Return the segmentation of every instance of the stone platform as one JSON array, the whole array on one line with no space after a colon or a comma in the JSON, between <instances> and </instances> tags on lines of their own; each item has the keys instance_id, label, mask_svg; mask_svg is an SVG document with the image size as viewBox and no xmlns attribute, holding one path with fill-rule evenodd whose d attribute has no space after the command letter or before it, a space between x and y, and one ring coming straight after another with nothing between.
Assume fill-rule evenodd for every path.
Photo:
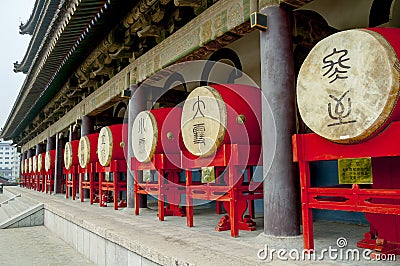
<instances>
[{"instance_id":1,"label":"stone platform","mask_svg":"<svg viewBox=\"0 0 400 266\"><path fill-rule=\"evenodd\" d=\"M326 255L321 262L316 259L295 260L289 257L288 252L295 256L294 249L302 253L302 236L280 239L263 236L263 217L256 219L257 225L257 231L249 232L241 230L239 238L232 238L229 231L218 232L214 229L222 215L217 215L214 210L202 207L195 209L195 227L187 228L185 217L166 217L164 222L158 221L155 209L142 209L140 216L135 216L132 209L121 209L116 211L111 207L100 208L98 204L90 205L87 200L83 204L79 200L65 199L65 195L50 195L20 187L11 187L7 189L14 193L19 193L35 202L45 204L45 214L44 225L50 231L56 234L95 264L100 265L249 265L314 265L319 262L325 265L377 265L376 261L367 261L362 257L358 260L346 260L344 256L333 259ZM347 249L356 249L356 242L362 238L369 227L329 222L315 222L315 236L316 254L320 255L321 249L338 248L336 242L339 237L344 237L348 242ZM262 259L266 246L269 253L274 249L285 249L287 253L282 260L278 256L276 251L272 257ZM378 262L387 265L397 265L398 262ZM357 249L362 255L363 249Z\"/></svg>"}]
</instances>

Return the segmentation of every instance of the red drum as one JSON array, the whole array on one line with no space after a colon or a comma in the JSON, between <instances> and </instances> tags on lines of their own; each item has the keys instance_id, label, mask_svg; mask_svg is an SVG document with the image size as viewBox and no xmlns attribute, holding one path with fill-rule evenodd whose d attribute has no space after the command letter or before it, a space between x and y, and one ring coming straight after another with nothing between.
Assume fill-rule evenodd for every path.
<instances>
[{"instance_id":1,"label":"red drum","mask_svg":"<svg viewBox=\"0 0 400 266\"><path fill-rule=\"evenodd\" d=\"M183 142L188 151L197 156L206 157L215 153L222 144L248 144L260 145L262 140L261 137L261 89L247 85L235 84L227 84L225 85L215 85L199 87L193 90L187 98L183 106L181 124Z\"/></svg>"},{"instance_id":2,"label":"red drum","mask_svg":"<svg viewBox=\"0 0 400 266\"><path fill-rule=\"evenodd\" d=\"M44 163L45 153L41 153L39 154L38 154L36 159L37 161L37 172L39 172L39 173L43 171L44 169Z\"/></svg>"},{"instance_id":3,"label":"red drum","mask_svg":"<svg viewBox=\"0 0 400 266\"><path fill-rule=\"evenodd\" d=\"M33 157L29 157L31 158L28 158L28 173L33 173Z\"/></svg>"},{"instance_id":4,"label":"red drum","mask_svg":"<svg viewBox=\"0 0 400 266\"><path fill-rule=\"evenodd\" d=\"M97 154L99 163L103 166L108 166L112 160L121 160L125 159L124 152L124 143L122 137L123 130L126 130L127 124L119 124L117 125L107 126L102 128L99 134L97 146Z\"/></svg>"},{"instance_id":5,"label":"red drum","mask_svg":"<svg viewBox=\"0 0 400 266\"><path fill-rule=\"evenodd\" d=\"M73 140L75 141L68 142L65 144L64 155L64 165L67 170L69 170L72 165L77 165L79 164L78 157L78 152L79 140Z\"/></svg>"},{"instance_id":6,"label":"red drum","mask_svg":"<svg viewBox=\"0 0 400 266\"><path fill-rule=\"evenodd\" d=\"M25 174L29 173L29 162L28 158L26 159L24 159L24 172Z\"/></svg>"},{"instance_id":7,"label":"red drum","mask_svg":"<svg viewBox=\"0 0 400 266\"><path fill-rule=\"evenodd\" d=\"M367 140L385 129L391 121L400 120L400 105L398 99L400 91L400 65L399 61L400 55L400 28L372 28L370 29L356 29L339 32L328 37L319 42L311 51L303 63L299 73L297 84L297 101L300 114L305 124L317 134L331 141L339 143L352 143Z\"/></svg>"},{"instance_id":8,"label":"red drum","mask_svg":"<svg viewBox=\"0 0 400 266\"><path fill-rule=\"evenodd\" d=\"M37 173L37 155L34 155L32 159L32 169L33 173Z\"/></svg>"},{"instance_id":9,"label":"red drum","mask_svg":"<svg viewBox=\"0 0 400 266\"><path fill-rule=\"evenodd\" d=\"M50 150L45 153L44 166L45 171L49 171L54 169L55 167L55 150Z\"/></svg>"},{"instance_id":10,"label":"red drum","mask_svg":"<svg viewBox=\"0 0 400 266\"><path fill-rule=\"evenodd\" d=\"M175 154L179 153L183 146L183 144L180 132L180 124L182 108L162 108L153 110L140 112L135 119L132 126L132 147L134 155L139 162L147 163L147 162L151 161L154 154Z\"/></svg>"},{"instance_id":11,"label":"red drum","mask_svg":"<svg viewBox=\"0 0 400 266\"><path fill-rule=\"evenodd\" d=\"M21 167L20 165L21 173L24 174L25 174L25 159L21 160Z\"/></svg>"},{"instance_id":12,"label":"red drum","mask_svg":"<svg viewBox=\"0 0 400 266\"><path fill-rule=\"evenodd\" d=\"M81 137L80 142L79 140L78 152L79 164L82 168L86 168L89 163L93 163L97 161L98 157L96 153L97 152L97 148L98 140L99 133L93 133L95 134L90 134L86 136Z\"/></svg>"}]
</instances>

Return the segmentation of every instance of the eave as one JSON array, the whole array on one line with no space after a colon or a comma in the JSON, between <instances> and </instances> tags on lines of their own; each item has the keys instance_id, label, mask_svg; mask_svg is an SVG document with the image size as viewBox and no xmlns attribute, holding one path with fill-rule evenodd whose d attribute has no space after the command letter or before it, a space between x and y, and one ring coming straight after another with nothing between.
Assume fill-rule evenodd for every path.
<instances>
[{"instance_id":1,"label":"eave","mask_svg":"<svg viewBox=\"0 0 400 266\"><path fill-rule=\"evenodd\" d=\"M115 0L110 4L111 1L82 0L74 2L68 6L63 6L64 10L60 11L54 31L47 35L45 45L38 52L34 62L26 78L15 103L4 127L2 137L6 139L11 139L21 133L23 129L27 126L38 113L54 96L66 81L68 77L83 61L92 50L104 39L106 34L116 25L124 14L130 11L135 3L134 1Z\"/></svg>"},{"instance_id":2,"label":"eave","mask_svg":"<svg viewBox=\"0 0 400 266\"><path fill-rule=\"evenodd\" d=\"M21 24L20 27L20 34L27 34L32 35L34 32L37 24L41 16L44 5L45 7L45 2L49 0L36 0L35 5L34 3L34 8L31 15L29 19L25 24Z\"/></svg>"},{"instance_id":3,"label":"eave","mask_svg":"<svg viewBox=\"0 0 400 266\"><path fill-rule=\"evenodd\" d=\"M43 5L40 11L34 12L41 14L39 19L35 19L36 24L35 24L33 37L31 39L26 53L21 63L14 63L14 72L22 72L25 74L27 74L41 45L47 38L48 31L51 27L52 22L60 4L61 0L47 0Z\"/></svg>"}]
</instances>

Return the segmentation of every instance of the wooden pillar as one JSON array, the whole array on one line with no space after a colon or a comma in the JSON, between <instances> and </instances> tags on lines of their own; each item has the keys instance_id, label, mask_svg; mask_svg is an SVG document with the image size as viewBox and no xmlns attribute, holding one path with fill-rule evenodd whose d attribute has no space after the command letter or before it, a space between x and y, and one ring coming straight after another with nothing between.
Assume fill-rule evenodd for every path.
<instances>
[{"instance_id":1,"label":"wooden pillar","mask_svg":"<svg viewBox=\"0 0 400 266\"><path fill-rule=\"evenodd\" d=\"M56 148L55 157L55 163L54 184L54 193L62 193L63 183L64 185L63 178L63 148L65 144L65 141L62 134L57 134L56 138L55 139L55 150Z\"/></svg>"},{"instance_id":2,"label":"wooden pillar","mask_svg":"<svg viewBox=\"0 0 400 266\"><path fill-rule=\"evenodd\" d=\"M294 236L300 234L297 199L298 191L293 167L291 137L295 132L295 84L292 39L292 28L289 13L279 6L270 6L262 9L261 13L266 14L268 21L268 30L260 32L261 76L261 82L262 90L272 110L276 127L276 132L274 132L268 112L264 104L262 113L263 117L262 131L263 143L264 165L266 165L270 155L274 158L270 170L264 168L264 234L274 236ZM272 147L271 138L272 134L278 134L275 153L271 154Z\"/></svg>"},{"instance_id":3,"label":"wooden pillar","mask_svg":"<svg viewBox=\"0 0 400 266\"><path fill-rule=\"evenodd\" d=\"M134 208L134 190L133 171L129 168L131 167L130 163L130 159L133 155L131 140L131 136L132 132L131 131L134 120L138 113L142 111L147 110L147 95L144 89L140 89L135 85L130 85L131 94L132 96L129 102L129 106L128 129L128 165L127 192L127 208ZM147 195L140 194L140 208L147 208Z\"/></svg>"},{"instance_id":4,"label":"wooden pillar","mask_svg":"<svg viewBox=\"0 0 400 266\"><path fill-rule=\"evenodd\" d=\"M68 133L69 140L67 141L71 142L71 141L79 139L79 138L78 134L74 128L74 125L70 125L69 128L69 135Z\"/></svg>"},{"instance_id":5,"label":"wooden pillar","mask_svg":"<svg viewBox=\"0 0 400 266\"><path fill-rule=\"evenodd\" d=\"M54 150L55 148L55 137L48 137L46 141L46 151Z\"/></svg>"},{"instance_id":6,"label":"wooden pillar","mask_svg":"<svg viewBox=\"0 0 400 266\"><path fill-rule=\"evenodd\" d=\"M36 146L36 150L35 154L38 155L44 152L45 152L45 146L46 148L45 144L37 144Z\"/></svg>"},{"instance_id":7,"label":"wooden pillar","mask_svg":"<svg viewBox=\"0 0 400 266\"><path fill-rule=\"evenodd\" d=\"M27 158L31 158L31 157L35 156L36 152L36 149L34 148L30 148L29 150L28 148L27 154Z\"/></svg>"},{"instance_id":8,"label":"wooden pillar","mask_svg":"<svg viewBox=\"0 0 400 266\"><path fill-rule=\"evenodd\" d=\"M86 136L94 132L94 127L93 118L89 116L85 115L83 116L82 117L81 133L81 137L84 136Z\"/></svg>"},{"instance_id":9,"label":"wooden pillar","mask_svg":"<svg viewBox=\"0 0 400 266\"><path fill-rule=\"evenodd\" d=\"M82 116L81 135L81 137L86 136L94 132L94 120L92 117L85 115L83 116ZM83 197L86 198L90 198L90 190L86 189L84 189L84 192ZM81 183L79 180L79 191L81 191ZM79 179L80 181L80 178Z\"/></svg>"}]
</instances>

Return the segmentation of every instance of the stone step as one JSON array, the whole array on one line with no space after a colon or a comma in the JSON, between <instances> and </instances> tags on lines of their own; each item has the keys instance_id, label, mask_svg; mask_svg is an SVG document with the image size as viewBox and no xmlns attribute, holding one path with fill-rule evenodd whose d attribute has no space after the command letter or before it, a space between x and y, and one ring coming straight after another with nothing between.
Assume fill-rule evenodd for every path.
<instances>
[{"instance_id":1,"label":"stone step","mask_svg":"<svg viewBox=\"0 0 400 266\"><path fill-rule=\"evenodd\" d=\"M20 212L16 209L15 209L13 205L9 203L5 203L7 204L2 204L0 208L2 208L5 213L6 213L9 218L13 217L19 214Z\"/></svg>"},{"instance_id":2,"label":"stone step","mask_svg":"<svg viewBox=\"0 0 400 266\"><path fill-rule=\"evenodd\" d=\"M22 196L17 198L20 202L24 202L23 203L30 207L35 205L39 203L38 202L26 197Z\"/></svg>"},{"instance_id":3,"label":"stone step","mask_svg":"<svg viewBox=\"0 0 400 266\"><path fill-rule=\"evenodd\" d=\"M3 209L4 208L0 207L0 224L5 221L9 219L10 218L7 214Z\"/></svg>"},{"instance_id":4,"label":"stone step","mask_svg":"<svg viewBox=\"0 0 400 266\"><path fill-rule=\"evenodd\" d=\"M29 208L31 206L29 205L18 198L14 198L16 199L9 201L9 205L11 206L19 213Z\"/></svg>"}]
</instances>

